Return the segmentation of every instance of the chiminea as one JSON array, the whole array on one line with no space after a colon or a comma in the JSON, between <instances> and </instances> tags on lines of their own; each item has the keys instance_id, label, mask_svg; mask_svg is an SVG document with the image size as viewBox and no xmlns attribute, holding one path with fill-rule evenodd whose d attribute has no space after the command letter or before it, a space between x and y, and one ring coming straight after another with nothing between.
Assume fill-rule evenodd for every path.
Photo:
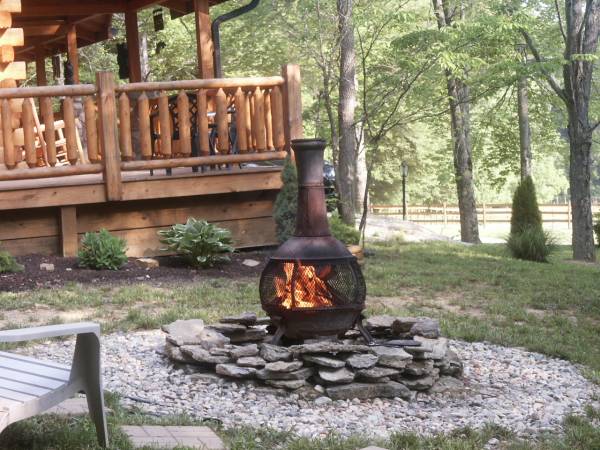
<instances>
[{"instance_id":1,"label":"chiminea","mask_svg":"<svg viewBox=\"0 0 600 450\"><path fill-rule=\"evenodd\" d=\"M325 141L317 139L298 139L291 142L295 153L298 176L298 202L296 228L294 236L282 244L270 258L261 276L260 283L260 295L262 307L278 328L273 340L276 344L283 335L294 338L340 335L356 325L360 326L361 312L365 306L366 288L363 276L356 259L341 242L331 236L327 217L323 179L323 169Z\"/></svg>"}]
</instances>

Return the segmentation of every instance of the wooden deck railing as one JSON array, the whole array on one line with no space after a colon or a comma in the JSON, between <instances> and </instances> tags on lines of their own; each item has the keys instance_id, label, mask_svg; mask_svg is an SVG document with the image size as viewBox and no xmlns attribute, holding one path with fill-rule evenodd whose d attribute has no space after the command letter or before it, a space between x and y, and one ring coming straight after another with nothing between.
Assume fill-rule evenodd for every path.
<instances>
[{"instance_id":1,"label":"wooden deck railing","mask_svg":"<svg viewBox=\"0 0 600 450\"><path fill-rule=\"evenodd\" d=\"M0 181L56 177L85 174L103 173L108 200L120 200L122 190L121 172L187 167L217 170L236 164L283 159L289 150L290 139L301 137L301 123L299 69L293 65L285 65L281 76L135 83L117 85L111 72L97 73L96 84L0 89L0 116L2 123L3 160L0 159ZM82 146L78 130L84 135L85 145ZM15 120L15 109L20 110L20 119ZM54 112L59 103L62 114ZM15 108L14 103L22 104L22 108Z\"/></svg>"}]
</instances>

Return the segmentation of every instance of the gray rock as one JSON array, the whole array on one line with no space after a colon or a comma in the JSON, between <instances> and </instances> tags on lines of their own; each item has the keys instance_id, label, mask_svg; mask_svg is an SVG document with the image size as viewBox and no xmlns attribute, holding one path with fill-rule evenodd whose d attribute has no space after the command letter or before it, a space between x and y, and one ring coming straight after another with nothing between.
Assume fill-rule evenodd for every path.
<instances>
[{"instance_id":1,"label":"gray rock","mask_svg":"<svg viewBox=\"0 0 600 450\"><path fill-rule=\"evenodd\" d=\"M425 360L423 361L413 361L404 368L403 374L414 376L423 376L428 374L432 372L434 368L433 360Z\"/></svg>"},{"instance_id":2,"label":"gray rock","mask_svg":"<svg viewBox=\"0 0 600 450\"><path fill-rule=\"evenodd\" d=\"M289 389L293 390L301 388L306 385L306 381L303 379L298 380L265 380L266 384L278 388L282 388Z\"/></svg>"},{"instance_id":3,"label":"gray rock","mask_svg":"<svg viewBox=\"0 0 600 450\"><path fill-rule=\"evenodd\" d=\"M445 358L438 363L434 365L440 369L440 374L443 375L455 377L460 377L463 373L463 364L458 357L452 350L448 350L446 354Z\"/></svg>"},{"instance_id":4,"label":"gray rock","mask_svg":"<svg viewBox=\"0 0 600 450\"><path fill-rule=\"evenodd\" d=\"M169 342L166 342L164 348L164 353L171 361L183 363L194 363L195 361L190 357L184 354L179 347Z\"/></svg>"},{"instance_id":5,"label":"gray rock","mask_svg":"<svg viewBox=\"0 0 600 450\"><path fill-rule=\"evenodd\" d=\"M144 268L149 269L157 268L161 265L160 264L158 260L153 258L138 258L136 261L138 265L139 265Z\"/></svg>"},{"instance_id":6,"label":"gray rock","mask_svg":"<svg viewBox=\"0 0 600 450\"><path fill-rule=\"evenodd\" d=\"M410 332L411 329L415 323L422 319L414 317L397 317L391 326L393 334L397 335Z\"/></svg>"},{"instance_id":7,"label":"gray rock","mask_svg":"<svg viewBox=\"0 0 600 450\"><path fill-rule=\"evenodd\" d=\"M257 314L250 312L245 312L238 315L225 317L219 320L222 323L230 323L243 325L250 326L255 324L257 319Z\"/></svg>"},{"instance_id":8,"label":"gray rock","mask_svg":"<svg viewBox=\"0 0 600 450\"><path fill-rule=\"evenodd\" d=\"M392 327L392 325L396 319L396 317L389 315L376 315L378 316L373 316L366 319L365 324L366 328L371 330L374 329L388 329Z\"/></svg>"},{"instance_id":9,"label":"gray rock","mask_svg":"<svg viewBox=\"0 0 600 450\"><path fill-rule=\"evenodd\" d=\"M410 330L410 334L414 336L420 336L433 339L440 337L441 333L439 322L438 320L426 318L427 319L420 320L413 325Z\"/></svg>"},{"instance_id":10,"label":"gray rock","mask_svg":"<svg viewBox=\"0 0 600 450\"><path fill-rule=\"evenodd\" d=\"M262 358L269 362L282 361L292 360L292 353L287 348L271 344L264 343L260 345L260 351L259 353Z\"/></svg>"},{"instance_id":11,"label":"gray rock","mask_svg":"<svg viewBox=\"0 0 600 450\"><path fill-rule=\"evenodd\" d=\"M264 380L305 380L313 374L313 368L303 368L297 371L289 372L273 372L263 369L257 371L257 378Z\"/></svg>"},{"instance_id":12,"label":"gray rock","mask_svg":"<svg viewBox=\"0 0 600 450\"><path fill-rule=\"evenodd\" d=\"M235 364L217 364L215 369L217 374L233 378L243 379L252 378L256 373L256 369L251 367L241 367Z\"/></svg>"},{"instance_id":13,"label":"gray rock","mask_svg":"<svg viewBox=\"0 0 600 450\"><path fill-rule=\"evenodd\" d=\"M354 379L355 376L354 373L346 368L334 369L329 369L321 368L318 372L321 379L329 383L342 384L351 383Z\"/></svg>"},{"instance_id":14,"label":"gray rock","mask_svg":"<svg viewBox=\"0 0 600 450\"><path fill-rule=\"evenodd\" d=\"M181 351L184 355L188 356L197 362L207 364L223 364L231 362L231 358L228 356L223 356L211 355L209 351L199 345L180 346Z\"/></svg>"},{"instance_id":15,"label":"gray rock","mask_svg":"<svg viewBox=\"0 0 600 450\"><path fill-rule=\"evenodd\" d=\"M322 356L316 355L306 354L301 357L305 361L310 362L323 367L336 368L340 368L344 367L346 363L341 360L329 357Z\"/></svg>"},{"instance_id":16,"label":"gray rock","mask_svg":"<svg viewBox=\"0 0 600 450\"><path fill-rule=\"evenodd\" d=\"M379 358L378 364L382 366L395 368L398 369L402 369L412 360L412 356L401 348L397 347L392 347L376 346L370 348Z\"/></svg>"},{"instance_id":17,"label":"gray rock","mask_svg":"<svg viewBox=\"0 0 600 450\"><path fill-rule=\"evenodd\" d=\"M365 354L355 354L346 359L346 363L350 368L355 369L367 369L372 367L376 365L379 359L377 355L367 353Z\"/></svg>"},{"instance_id":18,"label":"gray rock","mask_svg":"<svg viewBox=\"0 0 600 450\"><path fill-rule=\"evenodd\" d=\"M314 400L314 404L317 406L322 406L327 404L332 403L332 399L328 397L324 396L320 396Z\"/></svg>"},{"instance_id":19,"label":"gray rock","mask_svg":"<svg viewBox=\"0 0 600 450\"><path fill-rule=\"evenodd\" d=\"M255 343L247 345L239 346L233 346L230 352L231 356L236 359L238 358L250 356L254 356L258 355L259 351L258 347Z\"/></svg>"},{"instance_id":20,"label":"gray rock","mask_svg":"<svg viewBox=\"0 0 600 450\"><path fill-rule=\"evenodd\" d=\"M411 390L422 391L430 389L435 383L438 379L439 370L434 368L431 374L421 377L414 378L401 375L393 377L392 378L399 383L403 384Z\"/></svg>"},{"instance_id":21,"label":"gray rock","mask_svg":"<svg viewBox=\"0 0 600 450\"><path fill-rule=\"evenodd\" d=\"M230 337L230 343L242 343L256 341L262 341L267 334L266 330L262 328L248 328L244 333L238 334L232 334Z\"/></svg>"},{"instance_id":22,"label":"gray rock","mask_svg":"<svg viewBox=\"0 0 600 450\"><path fill-rule=\"evenodd\" d=\"M412 355L413 359L416 360L431 359L431 355L433 350L428 344L424 343L420 346L416 347L405 347L405 351Z\"/></svg>"},{"instance_id":23,"label":"gray rock","mask_svg":"<svg viewBox=\"0 0 600 450\"><path fill-rule=\"evenodd\" d=\"M348 344L336 341L320 341L318 342L292 346L288 348L295 354L326 353L338 353L342 352L347 353L352 353L369 352L371 348L365 345Z\"/></svg>"},{"instance_id":24,"label":"gray rock","mask_svg":"<svg viewBox=\"0 0 600 450\"><path fill-rule=\"evenodd\" d=\"M444 358L447 352L448 342L446 338L442 337L435 339L431 339L420 336L414 336L415 341L421 342L424 347L431 348L431 355L427 355L435 360L440 360Z\"/></svg>"},{"instance_id":25,"label":"gray rock","mask_svg":"<svg viewBox=\"0 0 600 450\"><path fill-rule=\"evenodd\" d=\"M464 382L458 379L451 376L442 376L429 390L430 393L454 393L463 392L465 388Z\"/></svg>"},{"instance_id":26,"label":"gray rock","mask_svg":"<svg viewBox=\"0 0 600 450\"><path fill-rule=\"evenodd\" d=\"M241 357L237 359L236 364L243 367L250 367L261 368L265 366L266 365L266 361L262 358L254 356L250 356L246 357Z\"/></svg>"},{"instance_id":27,"label":"gray rock","mask_svg":"<svg viewBox=\"0 0 600 450\"><path fill-rule=\"evenodd\" d=\"M230 323L220 323L218 324L212 324L207 327L225 335L230 336L246 332L247 327L243 325Z\"/></svg>"},{"instance_id":28,"label":"gray rock","mask_svg":"<svg viewBox=\"0 0 600 450\"><path fill-rule=\"evenodd\" d=\"M265 367L266 370L272 372L291 372L295 371L299 369L303 366L303 361L290 361L292 362L280 361L267 363Z\"/></svg>"},{"instance_id":29,"label":"gray rock","mask_svg":"<svg viewBox=\"0 0 600 450\"><path fill-rule=\"evenodd\" d=\"M223 347L231 342L230 341L229 338L218 332L208 328L206 328L199 333L199 340L198 344L202 347L207 350L217 347Z\"/></svg>"},{"instance_id":30,"label":"gray rock","mask_svg":"<svg viewBox=\"0 0 600 450\"><path fill-rule=\"evenodd\" d=\"M401 372L397 369L377 366L369 369L363 369L356 371L356 379L360 381L369 382L379 382L381 379L395 375L397 375Z\"/></svg>"},{"instance_id":31,"label":"gray rock","mask_svg":"<svg viewBox=\"0 0 600 450\"><path fill-rule=\"evenodd\" d=\"M209 350L209 354L216 356L231 356L231 349L234 347L230 345L226 345L222 347L214 347Z\"/></svg>"},{"instance_id":32,"label":"gray rock","mask_svg":"<svg viewBox=\"0 0 600 450\"><path fill-rule=\"evenodd\" d=\"M386 383L353 383L328 387L326 391L329 397L333 400L366 399L377 397L390 398L400 397L406 400L410 399L412 395L409 389L401 383L391 381Z\"/></svg>"},{"instance_id":33,"label":"gray rock","mask_svg":"<svg viewBox=\"0 0 600 450\"><path fill-rule=\"evenodd\" d=\"M167 333L168 333L167 340L173 344L178 346L185 345L199 345L200 341L200 333L204 330L205 326L203 320L199 319L194 319L190 320L179 320L167 325L163 325L162 330Z\"/></svg>"}]
</instances>

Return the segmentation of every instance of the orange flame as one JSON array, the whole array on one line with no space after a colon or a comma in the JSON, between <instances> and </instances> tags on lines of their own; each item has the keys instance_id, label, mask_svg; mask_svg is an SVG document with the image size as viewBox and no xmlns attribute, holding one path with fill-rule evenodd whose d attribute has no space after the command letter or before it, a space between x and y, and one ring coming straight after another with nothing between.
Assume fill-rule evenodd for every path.
<instances>
[{"instance_id":1,"label":"orange flame","mask_svg":"<svg viewBox=\"0 0 600 450\"><path fill-rule=\"evenodd\" d=\"M280 305L286 309L299 308L306 308L329 307L333 306L333 297L326 283L327 278L331 273L331 266L325 266L318 271L314 266L303 266L300 261L284 263L285 278L276 278L276 288L279 295Z\"/></svg>"}]
</instances>

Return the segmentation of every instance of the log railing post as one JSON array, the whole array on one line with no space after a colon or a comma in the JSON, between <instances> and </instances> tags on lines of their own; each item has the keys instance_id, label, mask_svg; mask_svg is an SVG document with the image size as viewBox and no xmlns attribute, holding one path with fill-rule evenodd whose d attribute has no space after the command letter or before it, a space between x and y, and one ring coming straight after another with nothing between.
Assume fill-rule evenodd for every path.
<instances>
[{"instance_id":1,"label":"log railing post","mask_svg":"<svg viewBox=\"0 0 600 450\"><path fill-rule=\"evenodd\" d=\"M120 164L121 159L117 131L117 125L115 84L114 73L105 71L96 73L96 83L98 90L98 100L99 126L100 139L103 151L104 177L107 201L117 201L122 199L122 182Z\"/></svg>"},{"instance_id":2,"label":"log railing post","mask_svg":"<svg viewBox=\"0 0 600 450\"><path fill-rule=\"evenodd\" d=\"M283 93L284 115L285 117L284 124L286 144L286 150L291 153L291 140L303 137L302 114L301 87L301 79L299 66L294 64L287 64L282 67L282 76L284 79Z\"/></svg>"}]
</instances>

